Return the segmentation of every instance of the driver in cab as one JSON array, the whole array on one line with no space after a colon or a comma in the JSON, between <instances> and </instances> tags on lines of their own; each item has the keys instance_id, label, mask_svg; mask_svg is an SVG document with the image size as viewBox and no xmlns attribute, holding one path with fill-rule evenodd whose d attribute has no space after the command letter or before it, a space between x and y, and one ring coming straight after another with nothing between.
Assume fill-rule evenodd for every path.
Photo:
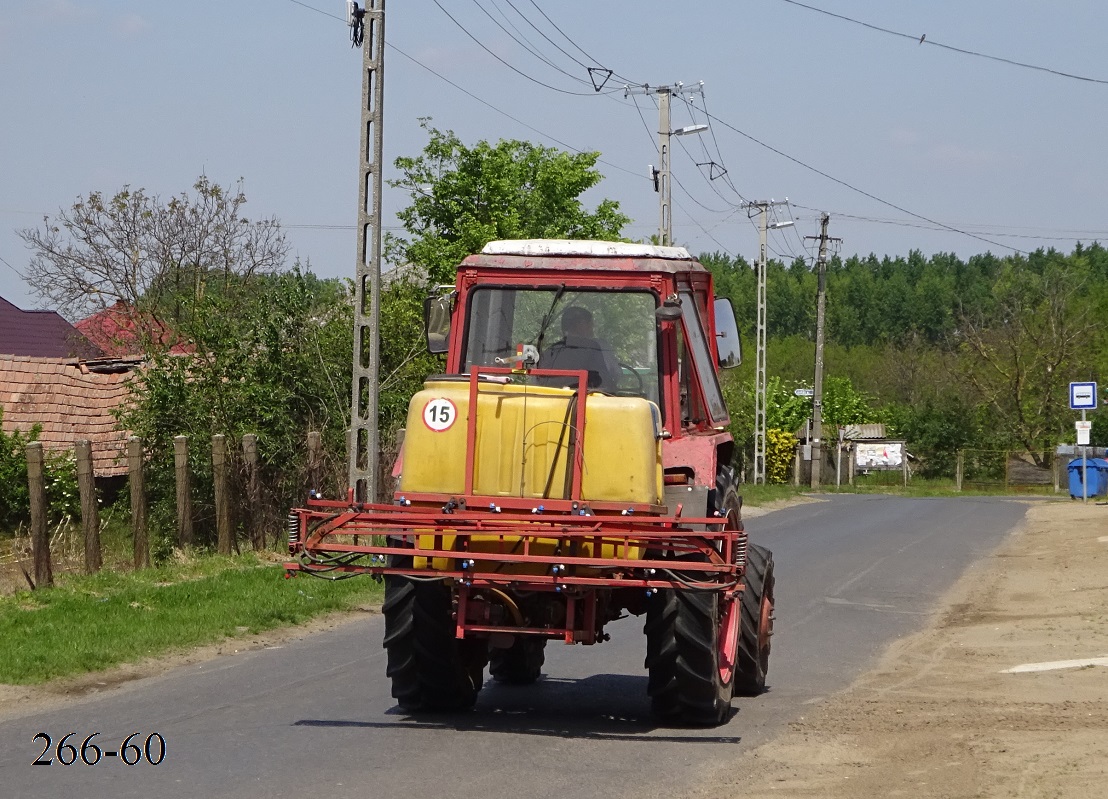
<instances>
[{"instance_id":1,"label":"driver in cab","mask_svg":"<svg viewBox=\"0 0 1108 799\"><path fill-rule=\"evenodd\" d=\"M593 315L587 308L572 305L564 310L561 320L563 338L556 342L543 352L539 364L540 368L568 370L583 370L588 372L588 388L608 392L615 392L622 371L614 354L608 345L595 337Z\"/></svg>"}]
</instances>

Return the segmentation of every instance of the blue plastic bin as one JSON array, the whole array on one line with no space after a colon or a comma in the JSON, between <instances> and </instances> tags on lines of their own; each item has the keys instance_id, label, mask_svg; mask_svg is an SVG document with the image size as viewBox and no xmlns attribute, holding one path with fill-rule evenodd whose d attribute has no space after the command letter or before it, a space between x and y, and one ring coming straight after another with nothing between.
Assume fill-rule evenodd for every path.
<instances>
[{"instance_id":1,"label":"blue plastic bin","mask_svg":"<svg viewBox=\"0 0 1108 799\"><path fill-rule=\"evenodd\" d=\"M1087 487L1085 495L1089 497L1108 495L1108 460L1101 458L1089 458L1085 461L1087 465ZM1083 496L1083 489L1082 485L1083 477L1082 458L1072 459L1068 465L1069 479L1069 490L1072 498L1079 498Z\"/></svg>"}]
</instances>

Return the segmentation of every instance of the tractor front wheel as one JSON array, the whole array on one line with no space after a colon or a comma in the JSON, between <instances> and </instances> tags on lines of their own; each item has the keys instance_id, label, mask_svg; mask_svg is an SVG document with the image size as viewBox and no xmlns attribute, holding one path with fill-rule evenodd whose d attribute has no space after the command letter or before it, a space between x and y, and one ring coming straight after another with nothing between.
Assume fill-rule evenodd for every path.
<instances>
[{"instance_id":1,"label":"tractor front wheel","mask_svg":"<svg viewBox=\"0 0 1108 799\"><path fill-rule=\"evenodd\" d=\"M442 582L423 582L396 575L386 575L385 580L385 599L382 609L385 620L384 645L387 651L387 676L392 680L392 695L405 711L449 711L469 709L473 706L483 682L483 672L487 657L486 643L479 640L460 640L456 638L451 591Z\"/></svg>"},{"instance_id":2,"label":"tractor front wheel","mask_svg":"<svg viewBox=\"0 0 1108 799\"><path fill-rule=\"evenodd\" d=\"M646 619L648 688L655 714L665 720L680 720L690 725L711 726L721 724L728 719L733 689L739 632L739 615L737 602L726 598L721 592L709 591L663 589L651 597Z\"/></svg>"}]
</instances>

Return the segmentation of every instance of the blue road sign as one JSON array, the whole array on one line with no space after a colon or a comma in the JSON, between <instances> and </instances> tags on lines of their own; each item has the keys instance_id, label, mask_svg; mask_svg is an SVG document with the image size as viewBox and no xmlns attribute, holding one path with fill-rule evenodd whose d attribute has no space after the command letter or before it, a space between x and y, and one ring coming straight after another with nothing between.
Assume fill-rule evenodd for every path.
<instances>
[{"instance_id":1,"label":"blue road sign","mask_svg":"<svg viewBox=\"0 0 1108 799\"><path fill-rule=\"evenodd\" d=\"M1094 382L1070 382L1070 408L1074 410L1095 410L1097 407L1097 384Z\"/></svg>"}]
</instances>

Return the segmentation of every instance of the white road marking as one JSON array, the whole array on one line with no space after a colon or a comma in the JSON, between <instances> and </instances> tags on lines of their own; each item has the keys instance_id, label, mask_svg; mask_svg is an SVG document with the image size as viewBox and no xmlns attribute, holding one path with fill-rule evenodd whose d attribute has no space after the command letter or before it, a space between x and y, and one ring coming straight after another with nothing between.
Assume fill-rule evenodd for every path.
<instances>
[{"instance_id":1,"label":"white road marking","mask_svg":"<svg viewBox=\"0 0 1108 799\"><path fill-rule=\"evenodd\" d=\"M1092 666L1108 666L1108 655L1103 657L1069 660L1023 664L1004 670L999 673L1018 673L1039 672L1063 669L1082 668Z\"/></svg>"}]
</instances>

